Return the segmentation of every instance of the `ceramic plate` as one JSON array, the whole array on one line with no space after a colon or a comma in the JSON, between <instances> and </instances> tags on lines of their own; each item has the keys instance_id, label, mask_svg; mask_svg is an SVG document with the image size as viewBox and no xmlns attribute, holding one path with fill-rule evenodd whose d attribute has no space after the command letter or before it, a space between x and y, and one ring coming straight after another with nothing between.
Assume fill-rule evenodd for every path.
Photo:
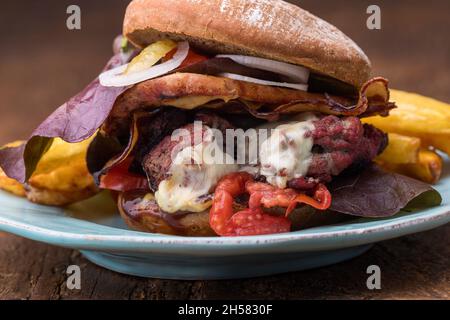
<instances>
[{"instance_id":1,"label":"ceramic plate","mask_svg":"<svg viewBox=\"0 0 450 320\"><path fill-rule=\"evenodd\" d=\"M450 162L447 158L443 180L436 187L443 197L443 202L441 206L415 212L403 212L390 219L359 219L343 224L320 227L288 234L237 238L188 238L140 233L129 230L118 215L116 207L107 194L101 194L94 198L67 208L56 208L37 205L0 191L0 229L26 238L54 245L80 250L87 259L101 266L118 272L138 276L171 279L225 279L254 277L308 269L332 264L352 258L365 252L375 243L381 241L431 229L450 222Z\"/></svg>"}]
</instances>

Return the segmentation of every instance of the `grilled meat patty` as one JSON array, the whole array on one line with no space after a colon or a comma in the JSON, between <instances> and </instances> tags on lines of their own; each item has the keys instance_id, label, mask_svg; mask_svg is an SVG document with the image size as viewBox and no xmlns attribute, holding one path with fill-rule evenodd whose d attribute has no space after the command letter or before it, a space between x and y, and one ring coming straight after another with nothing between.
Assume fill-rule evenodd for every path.
<instances>
[{"instance_id":1,"label":"grilled meat patty","mask_svg":"<svg viewBox=\"0 0 450 320\"><path fill-rule=\"evenodd\" d=\"M370 125L364 125L359 118L353 117L339 118L335 116L328 116L314 122L315 129L310 133L314 141L313 155L313 159L308 171L308 176L319 180L326 183L331 182L333 176L337 176L343 171L353 165L372 162L371 161L387 147L387 135L381 131Z\"/></svg>"},{"instance_id":2,"label":"grilled meat patty","mask_svg":"<svg viewBox=\"0 0 450 320\"><path fill-rule=\"evenodd\" d=\"M290 180L287 186L301 191L313 189L319 183L327 183L331 181L333 176L336 176L349 167L370 162L387 147L387 135L372 126L363 124L358 117L347 117L341 118L334 116L325 116L314 122L314 130L305 134L313 138L314 144L313 151L313 158L306 177ZM172 136L167 136L146 155L142 164L149 180L152 191L157 191L160 182L169 178L172 161L172 154L175 147L179 146L179 141L172 141ZM202 120L204 125L223 131L234 128L228 121L216 115L208 113L200 113L197 119ZM194 140L194 124L182 127L190 132L192 143ZM207 130L205 126L203 133Z\"/></svg>"},{"instance_id":3,"label":"grilled meat patty","mask_svg":"<svg viewBox=\"0 0 450 320\"><path fill-rule=\"evenodd\" d=\"M145 156L142 163L145 171L147 174L151 190L156 192L161 181L162 181L170 177L169 173L172 162L172 155L174 148L178 146L183 148L193 146L195 138L194 135L195 126L191 123L181 128L187 130L191 135L190 140L191 144L180 145L180 142L190 142L186 139L179 141L172 139L172 135L168 135ZM195 121L201 121L203 126L202 136L208 128L213 128L221 131L224 136L227 129L234 129L234 126L230 122L215 114L205 111L201 111L194 116Z\"/></svg>"}]
</instances>

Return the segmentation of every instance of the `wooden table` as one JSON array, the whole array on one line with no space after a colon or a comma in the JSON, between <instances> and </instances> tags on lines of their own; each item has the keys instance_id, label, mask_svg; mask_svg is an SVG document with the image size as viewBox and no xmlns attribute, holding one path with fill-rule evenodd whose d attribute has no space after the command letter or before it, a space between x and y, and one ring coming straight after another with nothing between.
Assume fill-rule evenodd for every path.
<instances>
[{"instance_id":1,"label":"wooden table","mask_svg":"<svg viewBox=\"0 0 450 320\"><path fill-rule=\"evenodd\" d=\"M450 299L450 225L435 230L377 244L370 252L351 261L321 269L264 278L234 281L173 281L142 279L116 274L93 265L75 251L57 248L0 233L0 299L74 299L83 298L106 299L218 299L237 298L268 299L302 298L399 299ZM120 32L121 20L127 1L57 1L45 0L32 2L21 0L2 4L0 15L0 37L2 41L0 64L2 79L0 86L1 104L0 144L26 137L52 110L94 78L110 54L111 39ZM304 7L335 24L359 43L373 61L375 74L389 77L392 87L414 91L450 102L450 43L448 39L450 3L446 0L412 1L379 1L382 11L382 31L369 31L366 27L366 8L373 2L364 0L328 1L302 0ZM68 31L65 26L66 7L74 2L82 8L82 31ZM82 268L82 291L69 291L66 287L66 267L74 263ZM380 266L382 271L382 291L369 291L366 287L367 267L374 264Z\"/></svg>"}]
</instances>

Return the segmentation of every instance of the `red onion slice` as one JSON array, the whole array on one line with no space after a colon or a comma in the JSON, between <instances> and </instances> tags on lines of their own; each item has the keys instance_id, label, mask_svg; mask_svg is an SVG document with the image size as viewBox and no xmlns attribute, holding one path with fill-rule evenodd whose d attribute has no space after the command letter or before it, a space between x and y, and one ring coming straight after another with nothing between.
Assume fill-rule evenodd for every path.
<instances>
[{"instance_id":1,"label":"red onion slice","mask_svg":"<svg viewBox=\"0 0 450 320\"><path fill-rule=\"evenodd\" d=\"M307 68L299 66L281 62L257 57L250 56L236 55L218 55L215 57L222 58L227 58L231 59L237 63L249 67L268 71L280 74L290 78L294 82L298 83L307 84L309 80L310 72Z\"/></svg>"},{"instance_id":2,"label":"red onion slice","mask_svg":"<svg viewBox=\"0 0 450 320\"><path fill-rule=\"evenodd\" d=\"M124 74L128 67L128 65L124 65L101 74L99 78L101 85L107 87L124 87L132 85L164 75L179 67L187 57L189 52L189 44L187 41L178 43L178 47L177 51L172 59L164 63L162 63L146 70L129 74Z\"/></svg>"},{"instance_id":3,"label":"red onion slice","mask_svg":"<svg viewBox=\"0 0 450 320\"><path fill-rule=\"evenodd\" d=\"M308 85L304 84L297 84L287 83L277 82L262 80L231 73L220 73L219 76L232 79L235 80L253 83L262 85L273 86L289 88L303 91L307 91L308 89Z\"/></svg>"}]
</instances>

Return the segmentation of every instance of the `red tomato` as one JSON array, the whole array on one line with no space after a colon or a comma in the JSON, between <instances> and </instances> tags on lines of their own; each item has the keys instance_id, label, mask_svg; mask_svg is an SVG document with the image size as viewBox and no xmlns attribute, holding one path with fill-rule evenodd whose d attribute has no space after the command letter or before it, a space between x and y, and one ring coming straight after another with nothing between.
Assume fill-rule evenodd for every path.
<instances>
[{"instance_id":1,"label":"red tomato","mask_svg":"<svg viewBox=\"0 0 450 320\"><path fill-rule=\"evenodd\" d=\"M179 68L182 68L208 60L209 58L205 56L201 55L197 53L191 49L189 49L189 52L187 57L180 66ZM165 56L164 61L168 61L168 60L172 59L177 50L178 49L174 49Z\"/></svg>"},{"instance_id":2,"label":"red tomato","mask_svg":"<svg viewBox=\"0 0 450 320\"><path fill-rule=\"evenodd\" d=\"M143 176L135 174L129 172L129 168L133 159L130 158L115 166L109 170L107 174L102 177L100 183L100 189L106 189L116 191L123 192L141 189L149 189L147 178Z\"/></svg>"}]
</instances>

